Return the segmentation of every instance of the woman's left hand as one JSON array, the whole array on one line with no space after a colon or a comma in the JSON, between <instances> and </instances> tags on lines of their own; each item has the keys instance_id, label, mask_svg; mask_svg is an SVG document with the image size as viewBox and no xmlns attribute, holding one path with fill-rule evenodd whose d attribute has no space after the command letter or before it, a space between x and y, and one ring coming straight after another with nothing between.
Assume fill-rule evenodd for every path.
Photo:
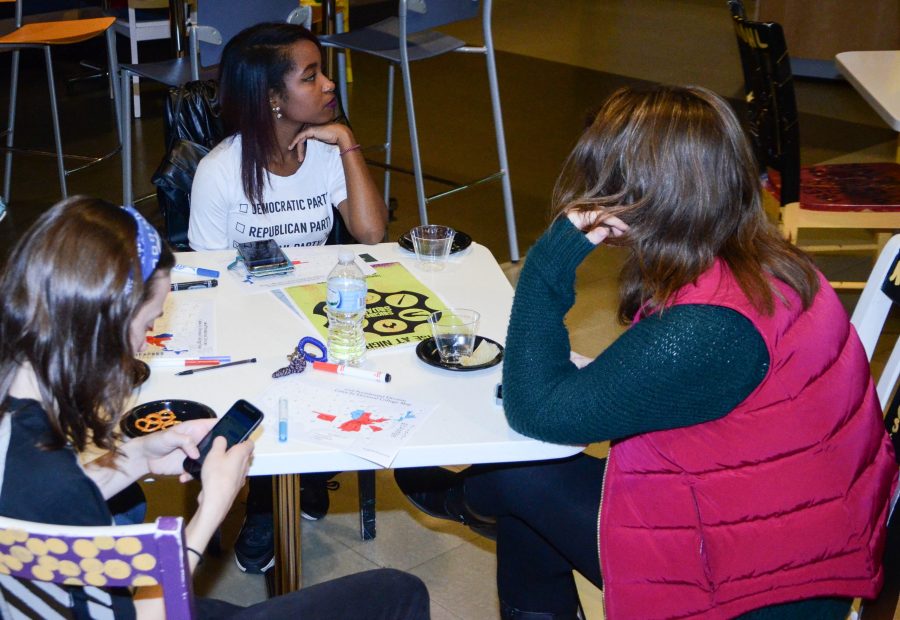
<instances>
[{"instance_id":1,"label":"woman's left hand","mask_svg":"<svg viewBox=\"0 0 900 620\"><path fill-rule=\"evenodd\" d=\"M218 420L213 418L187 421L164 430L137 438L131 441L140 442L140 453L146 460L149 473L157 475L185 475L183 465L184 458L188 456L195 458L200 455L196 445L210 430Z\"/></svg>"},{"instance_id":2,"label":"woman's left hand","mask_svg":"<svg viewBox=\"0 0 900 620\"><path fill-rule=\"evenodd\" d=\"M585 233L588 240L595 245L598 245L610 236L615 237L620 237L630 228L627 224L617 217L612 215L607 215L600 218L600 225ZM595 214L591 212L579 211L569 211L567 214L568 219L580 230L584 231L594 222Z\"/></svg>"},{"instance_id":3,"label":"woman's left hand","mask_svg":"<svg viewBox=\"0 0 900 620\"><path fill-rule=\"evenodd\" d=\"M297 134L291 143L289 148L293 150L296 146L297 152L298 160L302 162L305 156L305 142L309 139L314 139L327 144L337 145L342 150L355 145L355 139L350 128L345 125L334 122L320 125L307 125Z\"/></svg>"}]
</instances>

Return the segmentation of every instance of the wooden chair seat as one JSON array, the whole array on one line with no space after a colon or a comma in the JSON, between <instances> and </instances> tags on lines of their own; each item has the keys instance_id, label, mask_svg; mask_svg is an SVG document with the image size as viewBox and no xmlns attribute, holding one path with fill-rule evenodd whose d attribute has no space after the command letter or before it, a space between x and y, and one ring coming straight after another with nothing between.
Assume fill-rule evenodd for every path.
<instances>
[{"instance_id":1,"label":"wooden chair seat","mask_svg":"<svg viewBox=\"0 0 900 620\"><path fill-rule=\"evenodd\" d=\"M108 17L99 18L31 23L25 24L8 34L0 37L0 44L23 45L33 44L38 45L61 45L78 43L93 38L102 34L114 24L116 18Z\"/></svg>"}]
</instances>

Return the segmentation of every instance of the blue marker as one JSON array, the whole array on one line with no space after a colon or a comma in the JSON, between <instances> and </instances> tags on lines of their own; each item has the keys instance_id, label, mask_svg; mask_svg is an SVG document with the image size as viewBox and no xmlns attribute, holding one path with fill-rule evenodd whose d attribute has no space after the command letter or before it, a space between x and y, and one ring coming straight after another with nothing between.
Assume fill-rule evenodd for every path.
<instances>
[{"instance_id":1,"label":"blue marker","mask_svg":"<svg viewBox=\"0 0 900 620\"><path fill-rule=\"evenodd\" d=\"M179 273L186 273L204 277L217 278L220 276L220 271L208 269L180 264L176 264L172 270Z\"/></svg>"},{"instance_id":2,"label":"blue marker","mask_svg":"<svg viewBox=\"0 0 900 620\"><path fill-rule=\"evenodd\" d=\"M281 398L279 401L279 412L278 435L279 442L286 442L288 438L288 419L289 407L287 399Z\"/></svg>"}]
</instances>

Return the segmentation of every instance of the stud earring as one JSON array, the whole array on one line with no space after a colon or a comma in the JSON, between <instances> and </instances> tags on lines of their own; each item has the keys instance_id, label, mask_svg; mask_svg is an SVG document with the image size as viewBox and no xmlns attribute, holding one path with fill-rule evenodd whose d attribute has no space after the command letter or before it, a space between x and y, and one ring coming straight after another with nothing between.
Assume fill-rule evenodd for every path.
<instances>
[{"instance_id":1,"label":"stud earring","mask_svg":"<svg viewBox=\"0 0 900 620\"><path fill-rule=\"evenodd\" d=\"M280 119L283 117L280 106L274 103L275 102L270 102L272 107L271 108L272 111L275 116L276 119Z\"/></svg>"}]
</instances>

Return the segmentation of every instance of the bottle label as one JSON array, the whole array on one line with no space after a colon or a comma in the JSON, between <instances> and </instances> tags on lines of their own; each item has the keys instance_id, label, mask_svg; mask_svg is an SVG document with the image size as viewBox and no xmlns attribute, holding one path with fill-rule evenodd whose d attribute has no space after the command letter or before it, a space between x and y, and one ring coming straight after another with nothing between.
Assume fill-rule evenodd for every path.
<instances>
[{"instance_id":1,"label":"bottle label","mask_svg":"<svg viewBox=\"0 0 900 620\"><path fill-rule=\"evenodd\" d=\"M339 289L328 286L326 300L327 305L330 310L338 312L355 313L365 309L365 301L367 292L365 288L347 288Z\"/></svg>"}]
</instances>

